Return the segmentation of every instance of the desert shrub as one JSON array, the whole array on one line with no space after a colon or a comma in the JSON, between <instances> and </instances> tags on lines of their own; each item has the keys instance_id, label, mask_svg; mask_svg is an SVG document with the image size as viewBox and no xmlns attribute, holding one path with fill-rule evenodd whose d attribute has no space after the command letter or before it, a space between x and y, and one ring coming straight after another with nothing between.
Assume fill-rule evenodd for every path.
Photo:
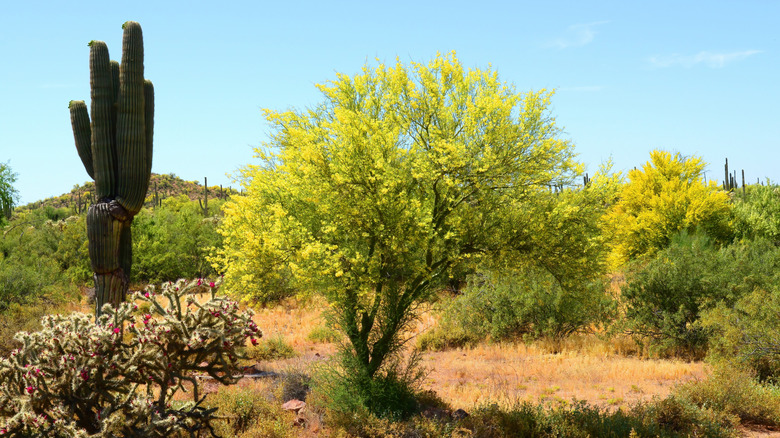
<instances>
[{"instance_id":1,"label":"desert shrub","mask_svg":"<svg viewBox=\"0 0 780 438\"><path fill-rule=\"evenodd\" d=\"M56 256L61 235L59 226L36 217L26 217L15 221L0 236L0 311L12 303L25 304L43 296L50 295L69 286L69 281L63 273Z\"/></svg>"},{"instance_id":2,"label":"desert shrub","mask_svg":"<svg viewBox=\"0 0 780 438\"><path fill-rule=\"evenodd\" d=\"M752 240L743 240L720 248L717 254L717 262L710 281L723 287L724 302L729 305L757 289L768 289L777 284L778 276L780 269L780 248L768 239L760 238Z\"/></svg>"},{"instance_id":3,"label":"desert shrub","mask_svg":"<svg viewBox=\"0 0 780 438\"><path fill-rule=\"evenodd\" d=\"M766 385L759 382L750 372L740 368L720 366L716 368L714 373L704 380L690 382L677 387L674 392L675 396L688 401L700 407L706 407L725 416L735 416L742 424L758 424L768 426L780 426L780 389L773 385Z\"/></svg>"},{"instance_id":4,"label":"desert shrub","mask_svg":"<svg viewBox=\"0 0 780 438\"><path fill-rule=\"evenodd\" d=\"M32 281L42 285L64 284L72 282L77 285L82 285L91 280L91 269L87 255L85 216L71 216L59 221L47 220L40 211L19 213L0 236L0 258L3 262L0 267L8 272L18 270L22 266L38 272L37 279ZM25 279L12 286L20 290L28 287L29 283ZM42 287L35 287L39 293Z\"/></svg>"},{"instance_id":5,"label":"desert shrub","mask_svg":"<svg viewBox=\"0 0 780 438\"><path fill-rule=\"evenodd\" d=\"M41 300L58 301L65 296L74 296L78 291L62 274L55 261L50 258L40 258L36 260L30 260L30 257L22 256L5 258L0 265L0 311L4 311L14 304L23 305L31 305Z\"/></svg>"},{"instance_id":6,"label":"desert shrub","mask_svg":"<svg viewBox=\"0 0 780 438\"><path fill-rule=\"evenodd\" d=\"M627 284L621 291L622 302L625 306L625 319L621 326L647 343L659 353L699 358L705 355L714 327L702 325L700 318L703 312L721 303L728 307L757 288L770 287L775 281L777 271L780 266L780 251L766 240L740 242L718 249L706 235L699 233L689 234L683 231L674 238L671 245L649 260L634 264L627 277Z\"/></svg>"},{"instance_id":7,"label":"desert shrub","mask_svg":"<svg viewBox=\"0 0 780 438\"><path fill-rule=\"evenodd\" d=\"M780 187L767 181L767 185L751 185L747 187L744 196L740 191L734 201L735 229L738 237L750 239L765 238L776 243L780 243Z\"/></svg>"},{"instance_id":8,"label":"desert shrub","mask_svg":"<svg viewBox=\"0 0 780 438\"><path fill-rule=\"evenodd\" d=\"M255 388L244 386L223 387L215 394L210 395L206 403L211 408L216 408L222 420L214 423L214 430L218 436L227 437L252 438L256 437L273 438L281 438L292 437L294 430L289 426L292 422L290 415L281 409L281 403L271 394L261 394Z\"/></svg>"},{"instance_id":9,"label":"desert shrub","mask_svg":"<svg viewBox=\"0 0 780 438\"><path fill-rule=\"evenodd\" d=\"M328 422L337 431L345 431L348 436L367 437L428 437L432 438L467 437L492 438L518 437L539 438L616 438L620 437L673 438L693 437L732 438L738 436L735 428L739 418L724 412L702 407L684 398L671 396L618 410L612 410L577 401L565 405L549 406L520 402L508 408L502 408L495 404L477 407L464 418L456 420L447 416L430 418L417 416L401 421L393 421L366 414L343 416L338 423Z\"/></svg>"},{"instance_id":10,"label":"desert shrub","mask_svg":"<svg viewBox=\"0 0 780 438\"><path fill-rule=\"evenodd\" d=\"M196 282L186 283L182 280L162 286L161 301L151 289L136 299L151 303L151 313L139 314L133 303L123 303L117 310L106 304L99 321L88 315L77 313L68 316L48 315L42 319L42 330L33 333L21 332L15 336L23 345L0 361L0 416L4 417L3 431L14 436L36 436L69 437L84 436L167 437L186 431L192 432L209 428L214 411L203 407L194 372L205 373L222 384L234 383L238 365L237 348L260 334L248 313L239 313L237 304L213 295L207 303L201 305L189 296L184 304L184 297L197 286ZM189 384L193 398L189 403L172 403L174 394L184 387L185 382Z\"/></svg>"},{"instance_id":11,"label":"desert shrub","mask_svg":"<svg viewBox=\"0 0 780 438\"><path fill-rule=\"evenodd\" d=\"M706 351L709 331L698 323L700 312L707 301L718 302L722 296L722 289L708 280L708 276L717 269L715 257L717 250L706 236L682 234L676 237L670 247L661 251L647 263L635 265L627 277L627 285L621 291L621 297L626 307L625 328L639 339L647 341L657 350L667 353L686 355L692 357L702 357Z\"/></svg>"},{"instance_id":12,"label":"desert shrub","mask_svg":"<svg viewBox=\"0 0 780 438\"><path fill-rule=\"evenodd\" d=\"M7 309L0 313L0 357L8 356L14 349L20 348L23 345L13 336L20 331L33 332L41 329L41 320L46 314L65 313L70 313L67 302L57 301L53 302L48 300L41 299L29 304L23 305L16 303L11 304Z\"/></svg>"},{"instance_id":13,"label":"desert shrub","mask_svg":"<svg viewBox=\"0 0 780 438\"><path fill-rule=\"evenodd\" d=\"M422 347L433 349L465 345L487 337L496 340L514 339L523 337L534 339L543 337L560 339L576 332L586 331L605 319L611 305L611 299L605 294L603 285L599 282L582 283L565 286L552 274L540 268L530 267L503 275L497 272L483 271L472 277L461 295L456 297L445 309L439 327L419 341Z\"/></svg>"},{"instance_id":14,"label":"desert shrub","mask_svg":"<svg viewBox=\"0 0 780 438\"><path fill-rule=\"evenodd\" d=\"M704 325L715 331L710 354L711 359L719 363L728 363L735 367L749 368L760 380L777 382L780 377L780 327L776 324L780 313L780 291L776 286L768 290L758 289L737 301L734 306L720 305L705 314L703 318Z\"/></svg>"},{"instance_id":15,"label":"desert shrub","mask_svg":"<svg viewBox=\"0 0 780 438\"><path fill-rule=\"evenodd\" d=\"M251 359L259 361L265 361L291 358L296 356L296 353L292 346L287 343L281 335L277 335L259 342L259 343L246 349L246 356Z\"/></svg>"},{"instance_id":16,"label":"desert shrub","mask_svg":"<svg viewBox=\"0 0 780 438\"><path fill-rule=\"evenodd\" d=\"M216 273L206 258L210 251L222 246L222 237L216 232L219 221L218 217L204 218L198 203L190 200L184 194L179 197L165 199L162 206L154 209L143 209L133 220L133 280L143 282L159 282L179 278L191 278L212 276ZM214 200L214 204L222 203ZM214 210L219 211L218 205Z\"/></svg>"},{"instance_id":17,"label":"desert shrub","mask_svg":"<svg viewBox=\"0 0 780 438\"><path fill-rule=\"evenodd\" d=\"M351 423L353 417L367 415L396 420L406 419L418 411L419 405L416 398L420 384L425 374L419 363L420 357L414 352L406 363L402 363L397 359L388 362L373 376L368 376L355 361L354 357L348 353L340 352L329 362L320 366L316 369L311 382L312 392L309 396L315 399L314 403L328 410L331 421L338 425Z\"/></svg>"},{"instance_id":18,"label":"desert shrub","mask_svg":"<svg viewBox=\"0 0 780 438\"><path fill-rule=\"evenodd\" d=\"M73 229L72 219L57 223L47 222L44 218L25 213L18 215L0 236L0 354L7 354L12 349L20 346L12 336L18 331L40 329L39 321L44 314L59 308L67 302L79 302L79 289L70 277L70 268L80 264L75 261L63 263L59 249L66 233Z\"/></svg>"},{"instance_id":19,"label":"desert shrub","mask_svg":"<svg viewBox=\"0 0 780 438\"><path fill-rule=\"evenodd\" d=\"M483 406L471 412L469 416L458 422L456 430L465 431L464 436L471 436L483 438L524 437L569 437L573 438L600 437L683 437L696 436L719 437L735 437L732 423L712 411L704 410L692 404L681 403L674 399L668 398L642 405L638 405L624 410L612 410L590 405L581 401L575 401L571 404L552 407L532 404L528 402L519 402L506 410L495 405Z\"/></svg>"},{"instance_id":20,"label":"desert shrub","mask_svg":"<svg viewBox=\"0 0 780 438\"><path fill-rule=\"evenodd\" d=\"M629 415L632 417L641 419L643 423L661 432L656 434L650 433L637 433L638 436L648 437L657 436L684 437L734 437L738 436L735 429L738 424L738 419L731 415L698 405L685 398L676 396L673 394L663 399L657 399L647 403L638 405L632 408Z\"/></svg>"},{"instance_id":21,"label":"desert shrub","mask_svg":"<svg viewBox=\"0 0 780 438\"><path fill-rule=\"evenodd\" d=\"M341 337L340 333L332 327L325 325L321 325L313 328L307 336L307 339L314 342L321 343L330 343L338 341Z\"/></svg>"},{"instance_id":22,"label":"desert shrub","mask_svg":"<svg viewBox=\"0 0 780 438\"><path fill-rule=\"evenodd\" d=\"M286 370L281 377L281 400L284 402L295 399L305 401L311 389L311 376L302 369L293 367Z\"/></svg>"},{"instance_id":23,"label":"desert shrub","mask_svg":"<svg viewBox=\"0 0 780 438\"><path fill-rule=\"evenodd\" d=\"M89 257L86 221L86 215L81 215L77 216L72 216L54 225L59 228L59 234L57 244L57 250L53 255L59 264L66 277L73 283L77 285L83 285L92 284L93 278L93 273Z\"/></svg>"},{"instance_id":24,"label":"desert shrub","mask_svg":"<svg viewBox=\"0 0 780 438\"><path fill-rule=\"evenodd\" d=\"M417 345L420 350L425 351L439 351L456 348L461 348L475 345L484 340L484 336L459 325L454 324L448 319L442 321L431 329L424 332L417 338Z\"/></svg>"},{"instance_id":25,"label":"desert shrub","mask_svg":"<svg viewBox=\"0 0 780 438\"><path fill-rule=\"evenodd\" d=\"M46 205L43 209L43 212L48 220L50 220L54 222L63 220L71 216L71 210L67 208L63 207L56 208L50 205Z\"/></svg>"},{"instance_id":26,"label":"desert shrub","mask_svg":"<svg viewBox=\"0 0 780 438\"><path fill-rule=\"evenodd\" d=\"M339 424L332 425L334 428L333 437L387 438L404 438L415 437L438 438L469 438L474 437L469 430L460 428L453 422L443 422L418 416L402 421L381 418L371 415L357 415Z\"/></svg>"}]
</instances>

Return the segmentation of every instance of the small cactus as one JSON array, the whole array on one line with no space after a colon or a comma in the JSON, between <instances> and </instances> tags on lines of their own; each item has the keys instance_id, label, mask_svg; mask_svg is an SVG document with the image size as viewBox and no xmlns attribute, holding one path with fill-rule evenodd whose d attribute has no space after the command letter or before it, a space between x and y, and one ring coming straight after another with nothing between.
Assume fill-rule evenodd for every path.
<instances>
[{"instance_id":1,"label":"small cactus","mask_svg":"<svg viewBox=\"0 0 780 438\"><path fill-rule=\"evenodd\" d=\"M203 202L199 198L198 201L199 205L203 213L204 217L208 217L208 192L207 177L204 177L204 181Z\"/></svg>"},{"instance_id":2,"label":"small cactus","mask_svg":"<svg viewBox=\"0 0 780 438\"><path fill-rule=\"evenodd\" d=\"M95 180L97 202L88 209L87 220L90 257L94 274L96 293L96 315L100 314L103 304L110 303L116 306L123 300L127 290L132 263L131 244L131 221L143 205L151 175L153 132L154 92L152 83L144 78L142 29L138 23L129 21L124 24L122 63L110 60L106 44L101 41L90 41L91 121L84 101L71 101L69 106L76 148L88 174Z\"/></svg>"}]
</instances>

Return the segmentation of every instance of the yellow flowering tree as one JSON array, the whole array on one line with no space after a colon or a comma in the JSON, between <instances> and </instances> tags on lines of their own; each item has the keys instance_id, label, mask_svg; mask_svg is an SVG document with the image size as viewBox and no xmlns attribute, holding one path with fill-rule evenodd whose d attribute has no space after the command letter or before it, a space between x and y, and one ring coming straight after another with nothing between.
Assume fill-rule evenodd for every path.
<instances>
[{"instance_id":1,"label":"yellow flowering tree","mask_svg":"<svg viewBox=\"0 0 780 438\"><path fill-rule=\"evenodd\" d=\"M307 110L278 112L266 110L266 117L275 130L271 140L256 151L261 163L242 169L246 194L227 203L221 228L225 248L214 257L231 289L261 299L285 289L321 291L328 299L351 346L350 353L368 379L374 378L387 358L403 344L402 332L414 319L416 306L449 280L453 268L495 256L514 263L534 261L550 266L583 259L583 251L544 252L546 244L558 245L560 233L548 240L537 231L557 232L543 223L552 221L564 229L566 221L576 222L577 202L567 206L553 206L550 187L570 183L581 167L574 160L572 145L559 137L560 130L548 111L550 91L518 93L492 70L465 69L454 54L438 55L427 64L365 66L361 73L351 76L339 74L336 80L317 86L325 98L320 105ZM586 250L590 244L586 239L581 242Z\"/></svg>"},{"instance_id":2,"label":"yellow flowering tree","mask_svg":"<svg viewBox=\"0 0 780 438\"><path fill-rule=\"evenodd\" d=\"M667 246L674 235L681 231L698 229L717 239L727 238L731 232L730 216L731 208L728 195L712 180L708 184L703 181L703 170L706 164L699 157L685 157L678 153L672 154L665 151L655 150L650 153L650 160L640 169L628 171L628 181L619 192L619 198L606 217L606 222L614 233L614 244L611 260L614 267L642 255L651 254Z\"/></svg>"}]
</instances>

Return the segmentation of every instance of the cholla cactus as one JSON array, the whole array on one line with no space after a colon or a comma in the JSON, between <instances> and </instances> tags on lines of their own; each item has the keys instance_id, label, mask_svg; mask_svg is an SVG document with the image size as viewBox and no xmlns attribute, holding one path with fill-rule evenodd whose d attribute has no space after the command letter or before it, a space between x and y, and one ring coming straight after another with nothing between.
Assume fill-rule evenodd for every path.
<instances>
[{"instance_id":1,"label":"cholla cactus","mask_svg":"<svg viewBox=\"0 0 780 438\"><path fill-rule=\"evenodd\" d=\"M249 340L254 344L261 333L251 318L252 311L240 312L237 303L213 295L219 284L180 280L164 285L158 296L151 287L135 297L135 303L123 303L117 308L105 304L99 325L87 314L75 313L69 316L50 315L43 318L41 331L33 333L20 332L15 337L24 345L0 362L0 415L7 419L0 429L0 433L13 436L80 437L165 437L185 431L211 430L210 422L215 411L201 406L203 399L195 373L204 373L226 385L237 381L239 350ZM172 396L179 390L192 391L192 401L182 406L171 407ZM192 291L211 290L211 298L203 305L193 298Z\"/></svg>"}]
</instances>

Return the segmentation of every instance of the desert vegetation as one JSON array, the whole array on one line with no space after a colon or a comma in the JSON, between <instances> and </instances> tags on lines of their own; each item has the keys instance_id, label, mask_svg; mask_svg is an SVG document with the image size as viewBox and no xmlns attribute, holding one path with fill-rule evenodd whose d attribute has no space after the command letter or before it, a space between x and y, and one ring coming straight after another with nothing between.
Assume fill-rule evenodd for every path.
<instances>
[{"instance_id":1,"label":"desert vegetation","mask_svg":"<svg viewBox=\"0 0 780 438\"><path fill-rule=\"evenodd\" d=\"M15 208L14 172L0 163L0 353L0 433L15 436L107 437L119 436L526 437L728 437L780 427L779 230L780 187L770 182L747 186L703 180L703 160L663 150L652 151L647 162L623 175L606 164L590 177L551 115L549 91L518 92L493 70L466 69L452 52L423 63L366 65L360 73L321 84L322 104L308 110L265 111L274 133L257 152L259 159L236 175L242 192L151 174L151 104L137 114L147 120L129 143L138 153L124 151L121 138L94 138L115 131L108 100L105 121L90 124L84 101L70 103L77 149L94 183L87 183L62 196ZM95 42L93 58L114 98L119 94L104 44ZM139 103L154 99L141 74L130 92ZM128 33L141 31L131 22Z\"/></svg>"}]
</instances>

